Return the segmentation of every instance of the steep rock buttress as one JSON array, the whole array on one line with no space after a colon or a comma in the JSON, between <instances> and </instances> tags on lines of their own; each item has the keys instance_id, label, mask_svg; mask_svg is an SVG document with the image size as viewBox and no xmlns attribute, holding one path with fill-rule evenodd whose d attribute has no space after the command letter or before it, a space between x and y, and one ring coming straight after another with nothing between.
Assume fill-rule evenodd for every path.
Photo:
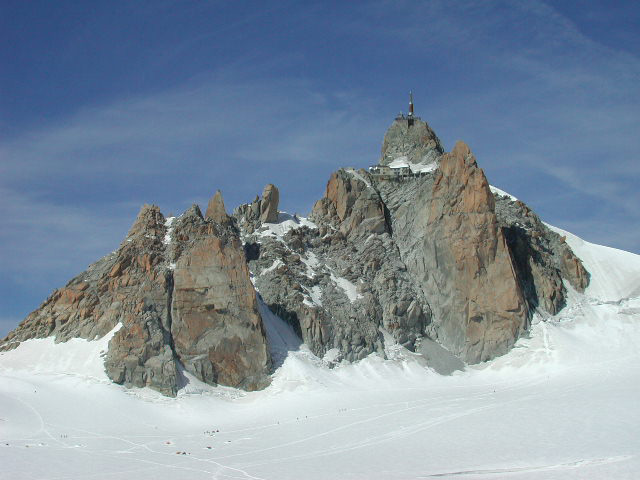
<instances>
[{"instance_id":1,"label":"steep rock buttress","mask_svg":"<svg viewBox=\"0 0 640 480\"><path fill-rule=\"evenodd\" d=\"M210 201L207 219L203 218L198 207L194 206L177 219L165 219L157 206L145 205L118 250L100 260L54 293L3 341L2 348L14 348L23 340L55 335L58 342L75 337L90 339L103 336L120 323L120 327L110 342L105 358L105 371L114 382L131 387L151 387L167 395L174 395L185 380L180 373L181 367L201 380L211 384L222 384L251 390L268 385L271 364L267 342L239 235L225 211L219 191Z\"/></svg>"},{"instance_id":2,"label":"steep rock buttress","mask_svg":"<svg viewBox=\"0 0 640 480\"><path fill-rule=\"evenodd\" d=\"M437 329L438 338L448 349L468 363L483 361L507 352L526 326L528 313L509 250L495 213L494 198L486 178L466 144L458 142L452 152L443 156L434 182L429 209L420 213L429 215L423 232L415 232L423 238L421 255L415 258L423 260L412 264L413 270L431 304Z\"/></svg>"}]
</instances>

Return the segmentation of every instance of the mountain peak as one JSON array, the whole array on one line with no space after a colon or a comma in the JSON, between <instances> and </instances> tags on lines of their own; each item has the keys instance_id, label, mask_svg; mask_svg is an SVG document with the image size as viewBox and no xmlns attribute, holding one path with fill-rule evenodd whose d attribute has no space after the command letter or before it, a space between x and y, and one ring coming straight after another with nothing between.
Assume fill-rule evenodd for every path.
<instances>
[{"instance_id":1,"label":"mountain peak","mask_svg":"<svg viewBox=\"0 0 640 480\"><path fill-rule=\"evenodd\" d=\"M414 164L429 164L445 152L438 137L428 124L419 117L399 115L390 126L384 137L379 165L388 165L398 158L403 157L407 157L408 162Z\"/></svg>"},{"instance_id":2,"label":"mountain peak","mask_svg":"<svg viewBox=\"0 0 640 480\"><path fill-rule=\"evenodd\" d=\"M227 223L229 220L225 207L224 202L221 191L217 190L213 197L209 201L208 206L206 212L206 217L218 223Z\"/></svg>"},{"instance_id":3,"label":"mountain peak","mask_svg":"<svg viewBox=\"0 0 640 480\"><path fill-rule=\"evenodd\" d=\"M0 344L0 349L17 348L24 340L55 335L57 341L102 336L119 326L109 343L104 363L107 376L120 385L153 388L167 395L176 395L181 385L181 368L203 382L253 390L268 385L272 369L281 363L289 351L269 332L267 322L275 314L288 323L315 356L350 361L361 360L374 352L386 356L391 341L422 356L422 341L439 343L445 359L456 364L482 362L506 353L529 327L534 313L555 314L565 306L569 291L564 282L580 293L589 284L589 274L561 237L547 228L523 203L493 193L469 146L461 141L447 154L433 130L410 109L409 116L399 115L385 134L379 168L370 170L341 169L331 175L323 198L314 204L311 221L278 211L280 193L273 183L265 186L261 197L227 215L220 190L210 199L205 218L196 204L179 217L166 219L155 205L144 205L120 248L100 260L56 292ZM380 170L396 170L398 174L379 174Z\"/></svg>"}]
</instances>

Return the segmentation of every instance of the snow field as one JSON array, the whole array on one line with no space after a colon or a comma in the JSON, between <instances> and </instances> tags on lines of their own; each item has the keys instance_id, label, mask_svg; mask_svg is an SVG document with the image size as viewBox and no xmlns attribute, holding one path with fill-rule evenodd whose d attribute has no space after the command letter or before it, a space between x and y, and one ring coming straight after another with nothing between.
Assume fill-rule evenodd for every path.
<instances>
[{"instance_id":1,"label":"snow field","mask_svg":"<svg viewBox=\"0 0 640 480\"><path fill-rule=\"evenodd\" d=\"M637 400L640 395L640 256L594 245L567 234L567 240L592 274L592 284L583 295L570 290L569 304L559 315L534 323L529 335L520 339L512 351L494 360L443 376L425 367L421 358L397 345L387 345L390 361L373 354L361 362L330 367L330 355L320 360L302 346L290 327L259 303L277 368L270 388L250 393L202 384L193 378L174 400L147 389L128 390L107 381L102 370L100 353L105 350L109 336L90 342L80 339L57 345L50 339L25 341L18 349L0 355L0 478L23 479L233 479L416 479L420 478L501 479L635 479L640 468L640 411Z\"/></svg>"}]
</instances>

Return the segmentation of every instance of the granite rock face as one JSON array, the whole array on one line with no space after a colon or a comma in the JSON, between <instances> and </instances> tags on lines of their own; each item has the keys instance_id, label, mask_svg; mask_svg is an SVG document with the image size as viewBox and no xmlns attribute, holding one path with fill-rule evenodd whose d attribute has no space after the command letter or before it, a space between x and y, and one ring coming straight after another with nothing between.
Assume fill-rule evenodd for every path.
<instances>
[{"instance_id":1,"label":"granite rock face","mask_svg":"<svg viewBox=\"0 0 640 480\"><path fill-rule=\"evenodd\" d=\"M163 239L166 234L165 220L158 207L145 205L141 210L134 224L116 254L117 260L107 275L118 288L115 297L103 294L99 296L100 302L116 314L112 318L123 325L110 341L105 361L106 372L114 382L128 386L144 387L148 386L168 395L175 395L178 385L177 367L172 350L169 330L170 322L168 306L171 284L171 275L165 268Z\"/></svg>"},{"instance_id":2,"label":"granite rock face","mask_svg":"<svg viewBox=\"0 0 640 480\"><path fill-rule=\"evenodd\" d=\"M77 337L91 339L103 336L120 324L110 343L105 358L105 371L114 382L130 387L151 387L167 395L175 395L184 380L179 372L181 367L207 383L228 385L249 390L264 387L268 382L270 359L264 329L257 308L255 292L251 284L247 265L237 231L226 214L220 192L209 201L208 219L203 218L198 207L194 206L179 218L167 221L156 206L143 206L134 224L118 250L92 265L62 289L55 291L40 308L28 316L3 342L3 348L13 348L24 340L55 335L58 342Z\"/></svg>"},{"instance_id":3,"label":"granite rock face","mask_svg":"<svg viewBox=\"0 0 640 480\"><path fill-rule=\"evenodd\" d=\"M120 323L120 327L111 340L105 362L106 372L115 382L136 387L149 386L168 395L176 393L177 371L170 345L170 340L167 328L167 298L170 281L164 266L164 247L162 241L165 234L164 218L156 206L145 205L118 250L93 264L85 271L70 281L64 288L57 290L35 311L30 314L4 341L5 348L10 348L27 339L55 335L57 341L64 341L76 337L91 339L104 336Z\"/></svg>"},{"instance_id":4,"label":"granite rock face","mask_svg":"<svg viewBox=\"0 0 640 480\"><path fill-rule=\"evenodd\" d=\"M380 327L386 328L396 340L412 349L418 336L422 334L429 321L429 308L412 284L393 244L386 220L382 201L367 179L367 172L348 169L335 172L328 182L325 196L314 205L312 217L315 224L307 222L294 225L281 237L274 236L269 228L261 227L253 232L245 232L244 240L249 245L258 245L259 255L249 261L256 287L271 310L292 324L312 351L320 357L331 350L335 351L334 360L360 360L374 351L384 355L384 341ZM248 210L240 207L235 214ZM237 223L246 224L240 217Z\"/></svg>"},{"instance_id":5,"label":"granite rock face","mask_svg":"<svg viewBox=\"0 0 640 480\"><path fill-rule=\"evenodd\" d=\"M211 220L216 223L221 224L227 224L231 218L227 215L222 194L219 189L210 200L205 214L206 218Z\"/></svg>"},{"instance_id":6,"label":"granite rock face","mask_svg":"<svg viewBox=\"0 0 640 480\"><path fill-rule=\"evenodd\" d=\"M177 220L172 234L175 239L172 261L175 265L173 272L173 295L171 301L171 333L176 354L186 369L204 382L212 384L218 383L250 390L261 388L267 385L270 366L270 358L264 330L258 311L255 291L251 283L242 245L234 227L228 224L228 218L223 208L217 215L223 222L212 222L202 219L197 209L192 209Z\"/></svg>"},{"instance_id":7,"label":"granite rock face","mask_svg":"<svg viewBox=\"0 0 640 480\"><path fill-rule=\"evenodd\" d=\"M419 285L433 312L432 322L427 329L427 334L467 363L483 361L506 352L528 326L534 313L554 314L564 306L566 294L563 278L581 292L588 285L589 277L580 261L558 235L548 229L530 209L520 202L492 194L486 178L466 144L459 142L450 154L444 154L437 159L438 169L429 174L398 182L373 180L389 213L391 228L402 259L415 282ZM398 138L396 147L400 152L405 140Z\"/></svg>"},{"instance_id":8,"label":"granite rock face","mask_svg":"<svg viewBox=\"0 0 640 480\"><path fill-rule=\"evenodd\" d=\"M427 123L417 118L410 120L406 118L397 118L385 133L379 165L388 165L398 158L406 157L408 162L416 164L428 164L434 161L445 152L437 136Z\"/></svg>"},{"instance_id":9,"label":"granite rock face","mask_svg":"<svg viewBox=\"0 0 640 480\"><path fill-rule=\"evenodd\" d=\"M378 193L370 186L370 182L365 178L366 174L363 170L359 173L351 169L338 171L332 174L327 184L325 196L314 205L311 218L327 223L338 229L345 236L355 237L372 234L390 233L386 220L384 210L384 205Z\"/></svg>"},{"instance_id":10,"label":"granite rock face","mask_svg":"<svg viewBox=\"0 0 640 480\"><path fill-rule=\"evenodd\" d=\"M452 352L468 363L476 363L507 352L527 325L528 313L506 241L496 217L494 199L485 176L465 143L458 142L451 153L442 156L431 194L431 202L423 235L421 262L417 262L410 267L420 282L427 298L438 299L431 302L436 321L438 339Z\"/></svg>"},{"instance_id":11,"label":"granite rock face","mask_svg":"<svg viewBox=\"0 0 640 480\"><path fill-rule=\"evenodd\" d=\"M252 390L266 387L273 364L258 304L260 300L295 329L311 351L331 362L359 360L374 352L385 356L390 340L422 355L424 360L443 371L491 359L508 351L537 314L542 319L561 310L567 302L566 284L582 292L589 284L589 274L561 236L551 231L524 203L493 192L467 144L459 142L446 154L433 130L420 119L397 118L386 133L377 170L340 169L330 176L324 196L314 204L309 220L278 212L279 190L269 183L260 197L227 215L220 191L209 200L205 217L195 205L177 218L165 219L158 207L145 205L118 250L103 258L54 293L0 344L0 349L9 349L30 338L55 335L58 342L77 337L92 339L116 330L105 357L105 370L111 379L126 386L149 387L173 396L185 381L182 368L204 382ZM402 176L392 172L402 165Z\"/></svg>"},{"instance_id":12,"label":"granite rock face","mask_svg":"<svg viewBox=\"0 0 640 480\"><path fill-rule=\"evenodd\" d=\"M532 311L539 309L550 314L557 314L566 305L566 290L563 284L563 278L577 291L583 292L589 283L589 274L561 236L550 230L530 208L521 201L513 201L509 197L496 194L496 211L500 225L503 230L514 259L514 263L526 298Z\"/></svg>"},{"instance_id":13,"label":"granite rock face","mask_svg":"<svg viewBox=\"0 0 640 480\"><path fill-rule=\"evenodd\" d=\"M279 190L272 184L268 184L264 188L260 205L260 221L263 223L273 223L277 222L278 218Z\"/></svg>"},{"instance_id":14,"label":"granite rock face","mask_svg":"<svg viewBox=\"0 0 640 480\"><path fill-rule=\"evenodd\" d=\"M330 176L324 196L313 207L309 222L301 222L279 237L268 228L251 221L252 204L239 207L234 214L251 254L249 263L257 289L271 309L292 324L317 356L335 349L333 358L353 360L374 351L381 352L385 332L412 351L423 341L435 341L466 363L477 363L507 352L530 323L534 313L553 314L563 307L566 295L563 279L580 291L588 285L588 274L563 240L544 226L524 204L493 194L469 147L460 141L451 152L445 154L436 135L424 121L396 119L385 136L380 165L388 165L397 160L417 166L420 173L400 177L376 175L363 170L341 169Z\"/></svg>"}]
</instances>

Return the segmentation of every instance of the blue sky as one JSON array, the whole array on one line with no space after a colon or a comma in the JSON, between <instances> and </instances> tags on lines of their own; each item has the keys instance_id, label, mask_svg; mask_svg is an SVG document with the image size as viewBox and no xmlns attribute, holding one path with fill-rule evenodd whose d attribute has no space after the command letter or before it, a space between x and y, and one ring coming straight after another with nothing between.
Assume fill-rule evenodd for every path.
<instances>
[{"instance_id":1,"label":"blue sky","mask_svg":"<svg viewBox=\"0 0 640 480\"><path fill-rule=\"evenodd\" d=\"M51 293L95 260L117 248L143 203L157 203L165 214L180 213L193 203L203 204L219 188L229 209L251 200L269 182L280 187L282 209L305 214L322 194L330 172L342 166L365 167L376 162L384 133L398 111L406 109L407 91L414 90L416 113L429 122L449 150L458 138L468 142L492 183L525 201L546 221L594 242L640 253L640 57L640 5L636 2L491 2L487 1L327 2L230 2L178 1L120 2L0 1L0 261L0 335L4 335Z\"/></svg>"}]
</instances>

